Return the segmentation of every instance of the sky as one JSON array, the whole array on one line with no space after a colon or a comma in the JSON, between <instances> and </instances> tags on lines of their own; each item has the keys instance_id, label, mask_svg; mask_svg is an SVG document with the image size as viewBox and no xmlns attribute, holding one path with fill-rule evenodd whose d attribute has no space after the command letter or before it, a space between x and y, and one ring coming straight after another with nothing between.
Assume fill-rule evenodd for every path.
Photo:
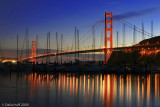
<instances>
[{"instance_id":1,"label":"sky","mask_svg":"<svg viewBox=\"0 0 160 107\"><path fill-rule=\"evenodd\" d=\"M3 49L16 49L16 35L19 34L19 47L21 49L24 38L26 27L29 31L30 49L31 47L31 41L36 39L36 35L39 34L39 48L46 48L46 38L47 32L51 32L51 47L53 50L56 46L56 40L55 35L57 31L59 35L63 34L64 35L63 39L65 47L72 44L74 32L74 28L77 27L80 31L80 39L84 33L88 31L92 25L96 23L104 13L105 11L114 13L112 15L117 15L125 19L132 24L138 26L136 27L141 27L142 20L144 22L145 30L149 32L151 31L150 24L152 19L154 22L154 35L160 35L160 9L159 4L160 6L160 0L0 0L0 44Z\"/></svg>"}]
</instances>

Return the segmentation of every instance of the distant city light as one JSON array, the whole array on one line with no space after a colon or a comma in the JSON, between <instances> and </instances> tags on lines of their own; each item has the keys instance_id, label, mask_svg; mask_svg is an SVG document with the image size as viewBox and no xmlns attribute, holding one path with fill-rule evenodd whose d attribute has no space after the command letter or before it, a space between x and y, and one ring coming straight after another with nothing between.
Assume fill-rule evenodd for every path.
<instances>
[{"instance_id":1,"label":"distant city light","mask_svg":"<svg viewBox=\"0 0 160 107\"><path fill-rule=\"evenodd\" d=\"M13 63L17 63L17 61L15 60L3 60L2 63L10 62Z\"/></svg>"},{"instance_id":2,"label":"distant city light","mask_svg":"<svg viewBox=\"0 0 160 107\"><path fill-rule=\"evenodd\" d=\"M18 61L13 60L10 62L15 63Z\"/></svg>"}]
</instances>

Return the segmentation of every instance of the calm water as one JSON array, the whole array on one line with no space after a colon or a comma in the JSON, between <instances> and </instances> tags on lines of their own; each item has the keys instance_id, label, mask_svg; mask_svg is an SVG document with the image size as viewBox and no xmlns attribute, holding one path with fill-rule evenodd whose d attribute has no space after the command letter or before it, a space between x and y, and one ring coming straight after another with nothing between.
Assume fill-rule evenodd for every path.
<instances>
[{"instance_id":1,"label":"calm water","mask_svg":"<svg viewBox=\"0 0 160 107\"><path fill-rule=\"evenodd\" d=\"M108 74L104 75L100 74L94 75L82 75L78 77L73 74L62 74L54 75L48 74L26 73L0 73L0 104L9 103L29 103L30 107L35 107L33 106L42 107L48 107L52 106L56 107L60 106L67 107L77 106L78 107L87 107L91 106L95 107L106 106L136 106L142 107L143 106L152 106L160 107L160 74L146 75L122 75Z\"/></svg>"}]
</instances>

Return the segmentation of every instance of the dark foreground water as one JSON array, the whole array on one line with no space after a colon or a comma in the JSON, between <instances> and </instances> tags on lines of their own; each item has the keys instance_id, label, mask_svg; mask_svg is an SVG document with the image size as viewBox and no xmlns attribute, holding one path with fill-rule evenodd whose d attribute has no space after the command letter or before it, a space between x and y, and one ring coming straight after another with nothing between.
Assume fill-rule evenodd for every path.
<instances>
[{"instance_id":1,"label":"dark foreground water","mask_svg":"<svg viewBox=\"0 0 160 107\"><path fill-rule=\"evenodd\" d=\"M160 74L144 75L132 75L134 74L122 75L111 74L101 75L103 74L91 75L86 74L78 77L73 74L68 73L64 74L53 75L49 74L25 73L0 73L0 100L1 106L10 105L19 106L19 104L24 106L41 107L51 107L49 106L56 107L91 107L89 106L97 107L106 106L110 107L115 106L119 106L117 107L123 106L130 107L128 106L138 107L147 106L154 107L152 106L160 107Z\"/></svg>"}]
</instances>

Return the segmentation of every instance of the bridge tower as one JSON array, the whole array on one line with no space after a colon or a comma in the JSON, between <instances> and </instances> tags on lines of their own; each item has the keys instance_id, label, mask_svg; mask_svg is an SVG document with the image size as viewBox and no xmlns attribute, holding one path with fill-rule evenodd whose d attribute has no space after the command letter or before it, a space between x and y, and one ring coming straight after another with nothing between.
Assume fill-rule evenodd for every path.
<instances>
[{"instance_id":1,"label":"bridge tower","mask_svg":"<svg viewBox=\"0 0 160 107\"><path fill-rule=\"evenodd\" d=\"M109 13L105 12L105 65L107 63L108 59L109 59L111 54L112 54L112 51L111 50L107 50L107 48L113 48L113 20L112 13Z\"/></svg>"},{"instance_id":2,"label":"bridge tower","mask_svg":"<svg viewBox=\"0 0 160 107\"><path fill-rule=\"evenodd\" d=\"M36 41L32 41L32 57L36 57ZM32 59L32 62L36 63L36 59Z\"/></svg>"}]
</instances>

